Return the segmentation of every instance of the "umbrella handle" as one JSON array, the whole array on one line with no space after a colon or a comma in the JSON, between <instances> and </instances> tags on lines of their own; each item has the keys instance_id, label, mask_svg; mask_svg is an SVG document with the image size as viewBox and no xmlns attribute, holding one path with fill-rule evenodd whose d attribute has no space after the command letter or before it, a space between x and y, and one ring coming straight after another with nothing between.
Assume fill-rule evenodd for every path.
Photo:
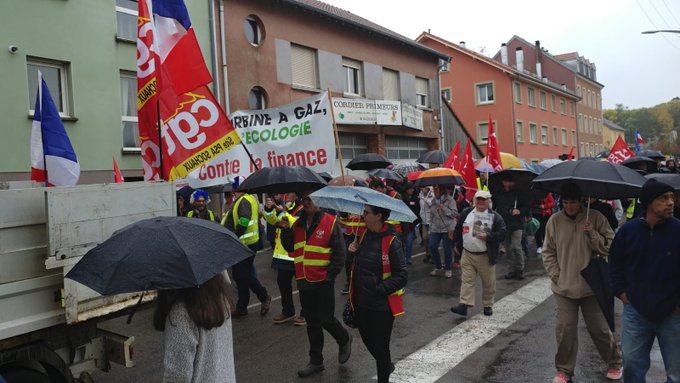
<instances>
[{"instance_id":1,"label":"umbrella handle","mask_svg":"<svg viewBox=\"0 0 680 383\"><path fill-rule=\"evenodd\" d=\"M135 305L135 306L132 307L127 319L126 324L130 324L134 315L136 312L138 308L141 303L146 291L145 289L140 296L139 299Z\"/></svg>"}]
</instances>

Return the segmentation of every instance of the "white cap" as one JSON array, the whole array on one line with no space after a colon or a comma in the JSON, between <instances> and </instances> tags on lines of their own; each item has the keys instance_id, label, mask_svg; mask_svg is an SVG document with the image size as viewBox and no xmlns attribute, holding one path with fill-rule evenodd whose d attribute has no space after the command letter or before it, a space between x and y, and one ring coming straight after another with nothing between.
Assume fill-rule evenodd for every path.
<instances>
[{"instance_id":1,"label":"white cap","mask_svg":"<svg viewBox=\"0 0 680 383\"><path fill-rule=\"evenodd\" d=\"M487 191L481 190L479 190L475 193L474 198L475 199L480 198L485 199L489 199L491 198L491 194Z\"/></svg>"}]
</instances>

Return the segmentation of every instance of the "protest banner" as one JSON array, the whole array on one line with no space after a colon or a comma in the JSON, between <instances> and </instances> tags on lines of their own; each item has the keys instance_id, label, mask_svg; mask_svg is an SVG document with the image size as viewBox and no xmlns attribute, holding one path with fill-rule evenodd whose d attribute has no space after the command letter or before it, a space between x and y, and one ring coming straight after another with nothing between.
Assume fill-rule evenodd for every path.
<instances>
[{"instance_id":1,"label":"protest banner","mask_svg":"<svg viewBox=\"0 0 680 383\"><path fill-rule=\"evenodd\" d=\"M305 166L317 172L331 172L336 159L335 139L333 134L332 119L328 95L326 91L316 96L278 108L263 110L236 111L229 116L239 138L252 154L254 165L242 145L238 145L208 162L201 164L186 177L186 182L193 187L204 187L229 183L236 176L248 176L258 168L282 166Z\"/></svg>"}]
</instances>

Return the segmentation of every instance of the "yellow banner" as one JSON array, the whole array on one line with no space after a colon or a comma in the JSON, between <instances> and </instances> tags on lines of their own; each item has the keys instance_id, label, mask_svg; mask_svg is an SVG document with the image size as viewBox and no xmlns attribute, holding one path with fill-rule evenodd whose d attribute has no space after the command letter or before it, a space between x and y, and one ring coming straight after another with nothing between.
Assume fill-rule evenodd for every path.
<instances>
[{"instance_id":1,"label":"yellow banner","mask_svg":"<svg viewBox=\"0 0 680 383\"><path fill-rule=\"evenodd\" d=\"M195 153L190 157L178 165L170 169L170 179L172 180L180 178L184 178L190 173L199 169L203 165L208 163L220 155L230 150L233 146L237 145L241 142L238 134L235 129L232 131L205 147L205 149Z\"/></svg>"}]
</instances>

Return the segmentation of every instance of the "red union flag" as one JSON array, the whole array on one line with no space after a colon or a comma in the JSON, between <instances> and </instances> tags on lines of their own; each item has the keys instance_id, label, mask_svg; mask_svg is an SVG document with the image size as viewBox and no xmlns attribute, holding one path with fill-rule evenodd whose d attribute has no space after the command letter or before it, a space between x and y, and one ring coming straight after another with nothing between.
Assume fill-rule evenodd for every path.
<instances>
[{"instance_id":1,"label":"red union flag","mask_svg":"<svg viewBox=\"0 0 680 383\"><path fill-rule=\"evenodd\" d=\"M626 159L634 157L634 155L628 147L620 135L616 141L611 150L607 158L610 163L619 164L626 160Z\"/></svg>"},{"instance_id":2,"label":"red union flag","mask_svg":"<svg viewBox=\"0 0 680 383\"><path fill-rule=\"evenodd\" d=\"M492 120L489 114L488 135L486 153L487 161L495 172L503 170L503 166L497 141L497 137L494 130Z\"/></svg>"},{"instance_id":3,"label":"red union flag","mask_svg":"<svg viewBox=\"0 0 680 383\"><path fill-rule=\"evenodd\" d=\"M206 86L212 79L206 67L183 0L139 0L137 60L139 129L145 181L151 180L183 178L202 164L207 163L240 142L236 132L212 94ZM163 122L159 133L159 120Z\"/></svg>"},{"instance_id":4,"label":"red union flag","mask_svg":"<svg viewBox=\"0 0 680 383\"><path fill-rule=\"evenodd\" d=\"M477 190L477 182L476 175L473 158L472 157L471 143L469 139L468 139L466 148L460 166L459 172L462 174L465 181L466 199L471 202Z\"/></svg>"},{"instance_id":5,"label":"red union flag","mask_svg":"<svg viewBox=\"0 0 680 383\"><path fill-rule=\"evenodd\" d=\"M458 170L460 163L459 165L460 159L460 141L458 141L450 153L449 156L446 161L443 165L443 167Z\"/></svg>"}]
</instances>

